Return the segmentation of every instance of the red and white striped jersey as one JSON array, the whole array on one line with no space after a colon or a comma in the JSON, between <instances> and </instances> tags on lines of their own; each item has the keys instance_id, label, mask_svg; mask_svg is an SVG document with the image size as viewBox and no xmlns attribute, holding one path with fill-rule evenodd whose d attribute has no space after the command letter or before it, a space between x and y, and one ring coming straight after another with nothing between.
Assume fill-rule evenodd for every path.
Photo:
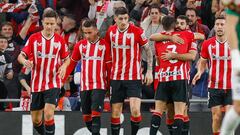
<instances>
[{"instance_id":1,"label":"red and white striped jersey","mask_svg":"<svg viewBox=\"0 0 240 135\"><path fill-rule=\"evenodd\" d=\"M71 57L71 59L76 62L80 60L81 60L81 84L80 82L81 87L81 91L97 89L106 89L107 74L107 67L106 63L110 63L111 61L111 54L110 45L106 44L105 40L101 39L94 43L89 42L89 41L85 39L80 41L74 46L74 49Z\"/></svg>"},{"instance_id":2,"label":"red and white striped jersey","mask_svg":"<svg viewBox=\"0 0 240 135\"><path fill-rule=\"evenodd\" d=\"M178 80L188 80L189 78L189 61L171 60L166 61L162 59L161 60L162 53L166 52L168 50L172 51L174 53L183 54L187 53L191 50L196 50L196 44L191 41L193 40L190 40L188 31L183 31L179 32L175 32L169 33L164 32L161 34L168 34L172 35L175 34L179 34L182 39L184 40L184 44L178 44L168 41L160 42L156 42L155 46L156 52L156 56L158 60L159 64L158 70L154 72L158 72L157 79L161 82L173 81Z\"/></svg>"},{"instance_id":3,"label":"red and white striped jersey","mask_svg":"<svg viewBox=\"0 0 240 135\"><path fill-rule=\"evenodd\" d=\"M112 64L111 79L114 80L140 80L141 78L141 47L145 45L147 45L148 41L142 29L133 25L134 24L129 24L129 26L126 30L122 31L118 29L117 25L114 25L109 28L105 38L107 43L111 44L112 58Z\"/></svg>"},{"instance_id":4,"label":"red and white striped jersey","mask_svg":"<svg viewBox=\"0 0 240 135\"><path fill-rule=\"evenodd\" d=\"M208 87L214 89L231 89L231 75L232 69L231 60L230 49L229 45L227 41L223 42L218 41L215 36L203 42L202 46L201 55L202 58L210 60L209 61L210 70L209 73L209 82Z\"/></svg>"},{"instance_id":5,"label":"red and white striped jersey","mask_svg":"<svg viewBox=\"0 0 240 135\"><path fill-rule=\"evenodd\" d=\"M32 35L31 35L22 51L29 58L33 57L33 62L34 64L31 75L31 86L32 92L41 92L49 89L56 88L60 88L62 83L60 78L57 72L62 63L62 59L64 59L68 57L69 53L68 54L68 49L64 41L59 34L55 34L49 39L45 38L42 34L43 33L39 32Z\"/></svg>"}]
</instances>

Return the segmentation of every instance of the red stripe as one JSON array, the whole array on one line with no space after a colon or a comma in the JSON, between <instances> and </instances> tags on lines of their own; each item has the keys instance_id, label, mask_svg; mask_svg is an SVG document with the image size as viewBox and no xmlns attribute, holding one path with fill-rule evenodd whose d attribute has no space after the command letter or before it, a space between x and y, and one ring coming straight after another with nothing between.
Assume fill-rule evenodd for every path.
<instances>
[{"instance_id":1,"label":"red stripe","mask_svg":"<svg viewBox=\"0 0 240 135\"><path fill-rule=\"evenodd\" d=\"M220 135L220 132L215 132L217 133L213 133L213 135Z\"/></svg>"},{"instance_id":2,"label":"red stripe","mask_svg":"<svg viewBox=\"0 0 240 135\"><path fill-rule=\"evenodd\" d=\"M120 118L111 118L111 123L115 125L121 124L120 123Z\"/></svg>"},{"instance_id":3,"label":"red stripe","mask_svg":"<svg viewBox=\"0 0 240 135\"><path fill-rule=\"evenodd\" d=\"M136 122L141 122L142 120L142 116L141 115L137 117L131 116L130 120L131 118L131 121Z\"/></svg>"},{"instance_id":4,"label":"red stripe","mask_svg":"<svg viewBox=\"0 0 240 135\"><path fill-rule=\"evenodd\" d=\"M167 125L172 125L174 123L174 119L168 119L167 117L166 122Z\"/></svg>"},{"instance_id":5,"label":"red stripe","mask_svg":"<svg viewBox=\"0 0 240 135\"><path fill-rule=\"evenodd\" d=\"M184 116L184 120L182 121L186 122L190 121L189 116Z\"/></svg>"},{"instance_id":6,"label":"red stripe","mask_svg":"<svg viewBox=\"0 0 240 135\"><path fill-rule=\"evenodd\" d=\"M96 111L92 111L92 117L97 117L101 116L101 113Z\"/></svg>"},{"instance_id":7,"label":"red stripe","mask_svg":"<svg viewBox=\"0 0 240 135\"><path fill-rule=\"evenodd\" d=\"M174 116L175 121L176 119L180 119L184 121L184 117L185 116L181 115L178 114Z\"/></svg>"},{"instance_id":8,"label":"red stripe","mask_svg":"<svg viewBox=\"0 0 240 135\"><path fill-rule=\"evenodd\" d=\"M153 116L154 115L161 117L162 117L162 113L157 112L153 112Z\"/></svg>"},{"instance_id":9,"label":"red stripe","mask_svg":"<svg viewBox=\"0 0 240 135\"><path fill-rule=\"evenodd\" d=\"M91 114L86 114L84 115L83 116L83 121L86 122L92 121L92 118Z\"/></svg>"},{"instance_id":10,"label":"red stripe","mask_svg":"<svg viewBox=\"0 0 240 135\"><path fill-rule=\"evenodd\" d=\"M51 120L43 122L45 123L45 125L50 126L54 124L54 119Z\"/></svg>"}]
</instances>

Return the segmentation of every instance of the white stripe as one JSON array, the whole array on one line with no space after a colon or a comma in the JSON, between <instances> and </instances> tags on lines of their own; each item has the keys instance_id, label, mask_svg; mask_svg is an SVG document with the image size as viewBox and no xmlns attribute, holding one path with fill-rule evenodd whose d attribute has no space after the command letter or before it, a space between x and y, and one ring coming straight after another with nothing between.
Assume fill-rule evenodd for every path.
<instances>
[{"instance_id":1,"label":"white stripe","mask_svg":"<svg viewBox=\"0 0 240 135\"><path fill-rule=\"evenodd\" d=\"M31 86L32 88L31 89L33 93L35 88L35 83L34 85L36 78L36 73L37 75L36 71L37 59L37 42L36 40L33 44L34 48L34 53L33 51L34 55L34 63L35 61L34 66L34 70L35 68L34 73L31 74L33 75L31 75L33 79L32 80Z\"/></svg>"},{"instance_id":2,"label":"white stripe","mask_svg":"<svg viewBox=\"0 0 240 135\"><path fill-rule=\"evenodd\" d=\"M84 87L83 78L83 63L82 54L81 56L81 70L80 74L81 84L80 82L81 87L81 91L83 91ZM81 55L82 53L82 43L79 47L79 51Z\"/></svg>"},{"instance_id":3,"label":"white stripe","mask_svg":"<svg viewBox=\"0 0 240 135\"><path fill-rule=\"evenodd\" d=\"M159 81L162 82L162 78L163 78L161 75L161 74L163 70L163 69L162 67L159 71Z\"/></svg>"},{"instance_id":4,"label":"white stripe","mask_svg":"<svg viewBox=\"0 0 240 135\"><path fill-rule=\"evenodd\" d=\"M90 68L86 68L85 71L86 71L85 74L86 78L85 81L86 89L89 90L89 78L88 77L89 73L88 69ZM87 45L86 49L87 47L86 53L86 57L89 57L90 49L91 44L88 42L87 41ZM90 60L86 59L86 67L90 66L89 65L89 61Z\"/></svg>"},{"instance_id":5,"label":"white stripe","mask_svg":"<svg viewBox=\"0 0 240 135\"><path fill-rule=\"evenodd\" d=\"M139 56L138 58L140 51L139 53L140 47L141 46L137 45L137 51L136 55L137 59L137 79L140 80L141 78L140 74L141 76L141 67L140 69L141 65L141 60L139 60ZM146 45L146 44L145 43L145 45Z\"/></svg>"},{"instance_id":6,"label":"white stripe","mask_svg":"<svg viewBox=\"0 0 240 135\"><path fill-rule=\"evenodd\" d=\"M104 61L106 59L101 59L101 65L100 74L101 84L101 88L104 89L105 89L105 85L104 80L105 77L103 71L103 65L105 64ZM101 57L104 58L106 57L104 57L106 54L106 47L105 47ZM105 73L106 75L106 70ZM104 77L103 78L103 76L104 76Z\"/></svg>"},{"instance_id":7,"label":"white stripe","mask_svg":"<svg viewBox=\"0 0 240 135\"><path fill-rule=\"evenodd\" d=\"M46 75L46 82L45 89L48 90L49 88L49 84L48 86L49 80L49 74L51 70L50 67L51 62L52 58L48 58L47 64ZM50 42L50 48L49 55L53 55L53 51L54 41L55 38L53 37Z\"/></svg>"},{"instance_id":8,"label":"white stripe","mask_svg":"<svg viewBox=\"0 0 240 135\"><path fill-rule=\"evenodd\" d=\"M212 75L212 66L213 62L212 55L212 45L209 45L208 47L208 51L211 59L210 60L210 65L211 63L210 68L209 75L209 79L211 79ZM214 82L210 81L209 80L208 87L211 87L211 84Z\"/></svg>"},{"instance_id":9,"label":"white stripe","mask_svg":"<svg viewBox=\"0 0 240 135\"><path fill-rule=\"evenodd\" d=\"M185 79L184 78L184 72L183 65L182 63L180 67L181 73L181 80Z\"/></svg>"},{"instance_id":10,"label":"white stripe","mask_svg":"<svg viewBox=\"0 0 240 135\"><path fill-rule=\"evenodd\" d=\"M228 60L229 59L224 59L224 68L223 83L223 89L226 89L227 87L227 78L228 64ZM224 56L227 58L228 58L228 45L226 41L223 45L224 45Z\"/></svg>"},{"instance_id":11,"label":"white stripe","mask_svg":"<svg viewBox=\"0 0 240 135\"><path fill-rule=\"evenodd\" d=\"M165 79L166 77L166 81L169 81L169 75L166 75ZM167 67L167 70L165 71L166 73L170 71L170 67Z\"/></svg>"},{"instance_id":12,"label":"white stripe","mask_svg":"<svg viewBox=\"0 0 240 135\"><path fill-rule=\"evenodd\" d=\"M123 59L122 67L121 80L124 80L125 71L126 67L126 56L127 58L126 53L126 49L122 49L123 51L122 57ZM125 46L126 44L126 36L127 32L126 30L123 34L123 42L122 40L123 43L121 44Z\"/></svg>"},{"instance_id":13,"label":"white stripe","mask_svg":"<svg viewBox=\"0 0 240 135\"><path fill-rule=\"evenodd\" d=\"M96 86L97 82L96 76L97 68L96 70L97 60L93 60L93 67L92 71L93 85L93 89L96 89L97 88L97 84ZM95 46L94 55L94 57L97 57L98 51L99 41L98 41Z\"/></svg>"},{"instance_id":14,"label":"white stripe","mask_svg":"<svg viewBox=\"0 0 240 135\"><path fill-rule=\"evenodd\" d=\"M129 80L130 80L134 79L132 78L133 74L133 68L134 60L133 62L134 58L134 45L135 39L133 33L131 35L131 50L130 63L129 76Z\"/></svg>"},{"instance_id":15,"label":"white stripe","mask_svg":"<svg viewBox=\"0 0 240 135\"><path fill-rule=\"evenodd\" d=\"M117 78L118 67L119 59L119 54L118 50L119 52L118 48L112 48L115 49L116 53L115 56L116 56L115 60L116 59L115 63L115 67L114 72L113 80L116 80ZM119 32L120 31L116 30L115 39L115 46L118 46L118 44ZM114 58L114 55L113 56Z\"/></svg>"},{"instance_id":16,"label":"white stripe","mask_svg":"<svg viewBox=\"0 0 240 135\"><path fill-rule=\"evenodd\" d=\"M40 71L39 75L40 75L39 79L38 88L38 92L42 91L41 90L43 78L44 75L43 74L44 66L45 62L45 58L44 57L46 52L45 51L46 47L45 49L46 45L46 39L45 41L44 37L42 37L42 48L41 52L43 56L41 59L41 64Z\"/></svg>"},{"instance_id":17,"label":"white stripe","mask_svg":"<svg viewBox=\"0 0 240 135\"><path fill-rule=\"evenodd\" d=\"M53 83L54 88L57 88L57 84L56 80L57 74L56 67L59 62L61 62L61 60L59 54L61 47L62 45L59 41L59 45L60 43L61 45L58 49L56 55L56 57L54 61L53 72L53 81L52 79ZM62 83L60 80L60 87Z\"/></svg>"},{"instance_id":18,"label":"white stripe","mask_svg":"<svg viewBox=\"0 0 240 135\"><path fill-rule=\"evenodd\" d=\"M215 88L217 89L218 88L219 78L220 62L220 60L218 59L216 59L216 75ZM215 40L216 44L216 57L217 57L221 56L219 54L221 53L219 51L221 50L219 49L220 47L218 42L216 41Z\"/></svg>"},{"instance_id":19,"label":"white stripe","mask_svg":"<svg viewBox=\"0 0 240 135\"><path fill-rule=\"evenodd\" d=\"M174 66L174 73L177 73L177 66ZM173 80L177 80L177 74L173 76Z\"/></svg>"}]
</instances>

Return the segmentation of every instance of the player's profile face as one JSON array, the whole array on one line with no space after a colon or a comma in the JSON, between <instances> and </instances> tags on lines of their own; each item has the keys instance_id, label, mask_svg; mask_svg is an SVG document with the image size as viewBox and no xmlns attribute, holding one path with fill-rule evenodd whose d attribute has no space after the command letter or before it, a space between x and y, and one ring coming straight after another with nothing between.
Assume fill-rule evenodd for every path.
<instances>
[{"instance_id":1,"label":"player's profile face","mask_svg":"<svg viewBox=\"0 0 240 135\"><path fill-rule=\"evenodd\" d=\"M114 19L117 25L120 30L123 30L127 28L129 23L129 15L127 14L123 14L125 15L119 15L114 17Z\"/></svg>"},{"instance_id":2,"label":"player's profile face","mask_svg":"<svg viewBox=\"0 0 240 135\"><path fill-rule=\"evenodd\" d=\"M53 34L57 24L56 21L57 21L56 18L52 17L46 17L44 18L43 18L42 22L43 26L43 30L47 33L45 34L51 34L49 35Z\"/></svg>"},{"instance_id":3,"label":"player's profile face","mask_svg":"<svg viewBox=\"0 0 240 135\"><path fill-rule=\"evenodd\" d=\"M226 27L225 29L226 24L225 26L226 20L224 19L217 19L215 22L214 28L217 36L223 36L225 33L225 31Z\"/></svg>"},{"instance_id":4,"label":"player's profile face","mask_svg":"<svg viewBox=\"0 0 240 135\"><path fill-rule=\"evenodd\" d=\"M176 30L181 31L188 29L187 28L187 24L186 20L177 18L176 25Z\"/></svg>"},{"instance_id":5,"label":"player's profile face","mask_svg":"<svg viewBox=\"0 0 240 135\"><path fill-rule=\"evenodd\" d=\"M6 39L0 38L0 51L2 51L6 49L8 45L8 41Z\"/></svg>"},{"instance_id":6,"label":"player's profile face","mask_svg":"<svg viewBox=\"0 0 240 135\"><path fill-rule=\"evenodd\" d=\"M98 31L96 28L92 27L84 27L82 28L84 36L88 41L93 42L94 42L95 38L96 39Z\"/></svg>"}]
</instances>

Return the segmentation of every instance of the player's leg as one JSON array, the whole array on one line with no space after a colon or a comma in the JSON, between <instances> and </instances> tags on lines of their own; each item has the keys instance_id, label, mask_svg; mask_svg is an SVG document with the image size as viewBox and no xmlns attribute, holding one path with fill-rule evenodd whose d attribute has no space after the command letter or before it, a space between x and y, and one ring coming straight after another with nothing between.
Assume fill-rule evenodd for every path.
<instances>
[{"instance_id":1,"label":"player's leg","mask_svg":"<svg viewBox=\"0 0 240 135\"><path fill-rule=\"evenodd\" d=\"M171 84L173 86L172 98L174 102L174 111L175 113L173 127L172 125L173 131L173 135L182 135L182 133L184 122L184 113L186 105L187 99L188 85L188 81L186 80L179 80L177 81L172 81Z\"/></svg>"},{"instance_id":2,"label":"player's leg","mask_svg":"<svg viewBox=\"0 0 240 135\"><path fill-rule=\"evenodd\" d=\"M174 110L174 105L172 101L171 100L171 104L170 102L168 103L167 104L167 108L166 113L167 111L166 116L166 124L168 128L169 132L170 135L172 135L172 126L174 122L174 113L175 115Z\"/></svg>"},{"instance_id":3,"label":"player's leg","mask_svg":"<svg viewBox=\"0 0 240 135\"><path fill-rule=\"evenodd\" d=\"M80 92L81 104L82 112L83 120L85 123L87 128L91 133L92 131L92 123L91 108L91 103L92 105L91 99L91 95L92 91L82 91Z\"/></svg>"},{"instance_id":4,"label":"player's leg","mask_svg":"<svg viewBox=\"0 0 240 135\"><path fill-rule=\"evenodd\" d=\"M119 135L121 125L120 122L120 116L122 112L123 103L125 98L125 89L121 87L122 81L111 80L111 85L110 89L111 101L112 112L111 119L111 131L112 135Z\"/></svg>"},{"instance_id":5,"label":"player's leg","mask_svg":"<svg viewBox=\"0 0 240 135\"><path fill-rule=\"evenodd\" d=\"M101 121L101 116L100 118L103 109L104 101L106 90L99 89L97 90L93 90L92 93L92 97L91 95L92 99L91 98L92 102L91 109L92 113L91 111L92 117L92 135L100 135Z\"/></svg>"},{"instance_id":6,"label":"player's leg","mask_svg":"<svg viewBox=\"0 0 240 135\"><path fill-rule=\"evenodd\" d=\"M162 82L158 84L157 90L155 94L155 109L153 113L152 114L150 129L150 135L156 135L159 128L161 124L162 116L163 113L166 109L166 105L169 98L168 97L168 82Z\"/></svg>"},{"instance_id":7,"label":"player's leg","mask_svg":"<svg viewBox=\"0 0 240 135\"><path fill-rule=\"evenodd\" d=\"M184 115L184 122L182 131L182 135L188 135L190 127L190 121L188 113L188 105L185 106Z\"/></svg>"},{"instance_id":8,"label":"player's leg","mask_svg":"<svg viewBox=\"0 0 240 135\"><path fill-rule=\"evenodd\" d=\"M58 88L52 88L54 89L50 89L43 92L45 105L44 110L44 119L45 129L46 135L53 135L55 134L55 130L54 113L57 105L58 97L59 99L60 89Z\"/></svg>"},{"instance_id":9,"label":"player's leg","mask_svg":"<svg viewBox=\"0 0 240 135\"><path fill-rule=\"evenodd\" d=\"M45 135L45 129L43 119L43 111L44 105L43 94L40 92L36 93L32 93L31 96L31 115L34 129L41 135Z\"/></svg>"},{"instance_id":10,"label":"player's leg","mask_svg":"<svg viewBox=\"0 0 240 135\"><path fill-rule=\"evenodd\" d=\"M133 81L124 81L124 87L125 87L127 91L126 92L128 99L129 97L130 103L131 119L131 133L132 135L136 135L138 131L140 124L140 123L142 119L141 112L140 113L141 104L142 82L139 80Z\"/></svg>"},{"instance_id":11,"label":"player's leg","mask_svg":"<svg viewBox=\"0 0 240 135\"><path fill-rule=\"evenodd\" d=\"M222 118L222 111L221 107L225 105L224 103L225 97L225 92L224 90L214 89L210 89L208 90L209 94L209 100L208 107L211 108L212 116L212 131L214 135L218 135L220 134L220 130Z\"/></svg>"}]
</instances>

